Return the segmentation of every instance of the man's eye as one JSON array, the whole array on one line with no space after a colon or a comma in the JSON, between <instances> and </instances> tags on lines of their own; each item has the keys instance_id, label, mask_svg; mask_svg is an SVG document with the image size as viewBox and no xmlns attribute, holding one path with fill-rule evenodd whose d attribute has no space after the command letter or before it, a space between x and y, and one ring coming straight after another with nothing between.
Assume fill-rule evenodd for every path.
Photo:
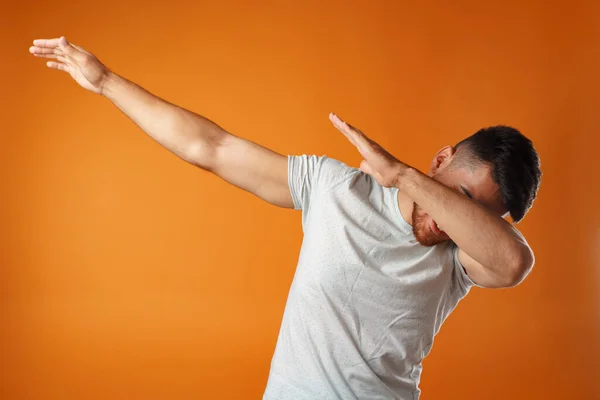
<instances>
[{"instance_id":1,"label":"man's eye","mask_svg":"<svg viewBox=\"0 0 600 400\"><path fill-rule=\"evenodd\" d=\"M467 196L467 197L471 199L473 198L469 191L467 190L461 185L460 187L461 189L461 193L462 193Z\"/></svg>"}]
</instances>

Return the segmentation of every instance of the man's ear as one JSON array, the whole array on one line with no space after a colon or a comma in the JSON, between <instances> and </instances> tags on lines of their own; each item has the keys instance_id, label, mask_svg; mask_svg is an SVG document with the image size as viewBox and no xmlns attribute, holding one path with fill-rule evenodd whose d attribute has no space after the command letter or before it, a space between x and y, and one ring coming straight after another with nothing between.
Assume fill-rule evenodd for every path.
<instances>
[{"instance_id":1,"label":"man's ear","mask_svg":"<svg viewBox=\"0 0 600 400\"><path fill-rule=\"evenodd\" d=\"M429 172L429 176L433 176L438 173L449 165L453 156L457 150L452 146L445 146L437 152L433 159L431 163Z\"/></svg>"}]
</instances>

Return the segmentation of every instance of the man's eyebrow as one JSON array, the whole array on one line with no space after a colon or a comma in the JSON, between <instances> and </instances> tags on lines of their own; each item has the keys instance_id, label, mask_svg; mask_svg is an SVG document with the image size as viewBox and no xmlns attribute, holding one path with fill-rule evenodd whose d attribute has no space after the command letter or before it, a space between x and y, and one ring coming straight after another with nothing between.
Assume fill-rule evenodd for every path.
<instances>
[{"instance_id":1,"label":"man's eyebrow","mask_svg":"<svg viewBox=\"0 0 600 400\"><path fill-rule=\"evenodd\" d=\"M471 194L464 186L460 185L461 188L467 196L468 197L471 199L473 199L473 198Z\"/></svg>"}]
</instances>

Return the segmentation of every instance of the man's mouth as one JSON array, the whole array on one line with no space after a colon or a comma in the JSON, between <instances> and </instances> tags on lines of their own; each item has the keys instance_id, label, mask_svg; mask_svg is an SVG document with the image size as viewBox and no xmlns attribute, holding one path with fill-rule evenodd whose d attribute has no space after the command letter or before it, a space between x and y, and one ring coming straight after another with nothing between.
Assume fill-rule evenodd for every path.
<instances>
[{"instance_id":1,"label":"man's mouth","mask_svg":"<svg viewBox=\"0 0 600 400\"><path fill-rule=\"evenodd\" d=\"M438 236L443 234L443 231L438 227L437 223L433 220L431 220L430 225L430 227L434 234L438 235Z\"/></svg>"}]
</instances>

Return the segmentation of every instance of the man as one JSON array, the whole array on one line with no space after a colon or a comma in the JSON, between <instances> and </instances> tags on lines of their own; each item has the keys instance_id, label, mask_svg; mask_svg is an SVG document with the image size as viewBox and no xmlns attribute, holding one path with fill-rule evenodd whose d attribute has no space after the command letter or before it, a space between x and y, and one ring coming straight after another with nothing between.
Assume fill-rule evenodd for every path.
<instances>
[{"instance_id":1,"label":"man","mask_svg":"<svg viewBox=\"0 0 600 400\"><path fill-rule=\"evenodd\" d=\"M428 353L441 324L474 284L483 287L511 287L522 281L534 264L534 255L521 234L504 217L509 214L516 223L522 219L534 201L540 181L539 159L531 141L513 128L500 126L483 129L456 145L443 147L433 158L428 176L398 160L362 133L331 113L330 120L364 156L359 170L324 156L284 156L231 134L209 120L161 99L107 69L94 55L62 38L36 41L29 51L37 56L54 59L46 65L69 73L82 87L107 97L151 137L185 161L215 174L277 206L301 209L304 238L296 272L289 294L265 392L264 399L418 399L421 362Z\"/></svg>"}]
</instances>

